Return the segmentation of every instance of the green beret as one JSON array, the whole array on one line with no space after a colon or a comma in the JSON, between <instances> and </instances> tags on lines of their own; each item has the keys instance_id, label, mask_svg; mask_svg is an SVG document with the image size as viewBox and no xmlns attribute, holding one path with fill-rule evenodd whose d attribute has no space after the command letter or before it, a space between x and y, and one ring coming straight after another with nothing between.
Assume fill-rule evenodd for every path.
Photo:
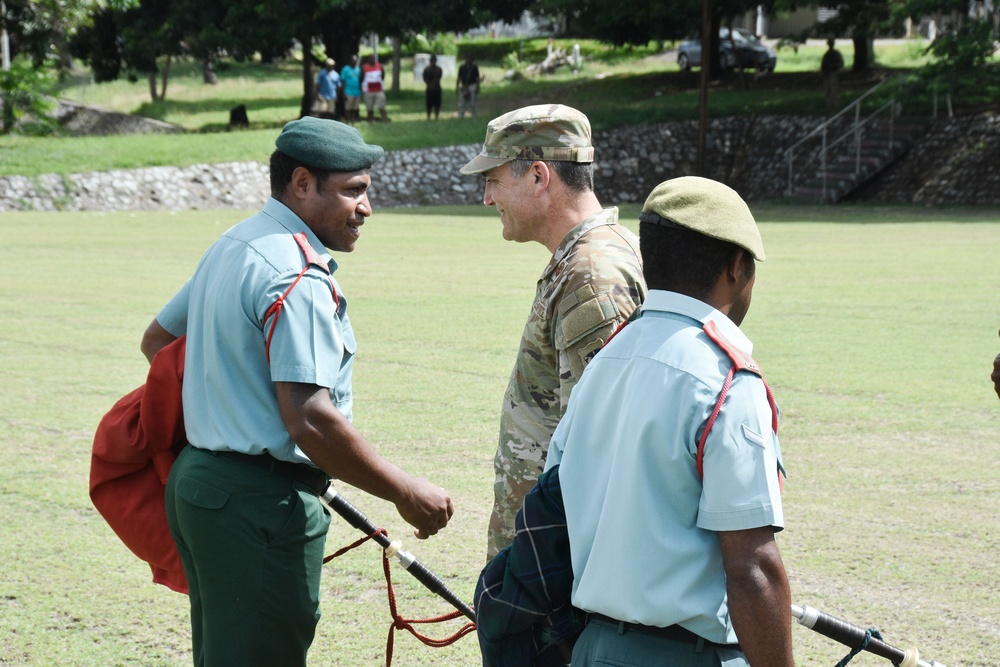
<instances>
[{"instance_id":1,"label":"green beret","mask_svg":"<svg viewBox=\"0 0 1000 667\"><path fill-rule=\"evenodd\" d=\"M519 108L490 121L482 150L477 156L460 170L462 174L470 175L484 172L516 159L588 163L594 161L594 149L591 142L591 128L588 118L581 112L568 106L556 104L544 104Z\"/></svg>"},{"instance_id":2,"label":"green beret","mask_svg":"<svg viewBox=\"0 0 1000 667\"><path fill-rule=\"evenodd\" d=\"M305 164L320 170L338 172L353 172L368 169L385 154L381 146L366 144L360 132L351 126L337 121L306 116L286 124L276 140L276 148L283 153Z\"/></svg>"},{"instance_id":3,"label":"green beret","mask_svg":"<svg viewBox=\"0 0 1000 667\"><path fill-rule=\"evenodd\" d=\"M747 205L736 191L721 183L705 178L688 176L668 180L655 187L646 200L639 219L643 222L665 226L677 225L688 228L707 236L732 243L749 251L757 261L764 261L765 255L762 240L755 220Z\"/></svg>"}]
</instances>

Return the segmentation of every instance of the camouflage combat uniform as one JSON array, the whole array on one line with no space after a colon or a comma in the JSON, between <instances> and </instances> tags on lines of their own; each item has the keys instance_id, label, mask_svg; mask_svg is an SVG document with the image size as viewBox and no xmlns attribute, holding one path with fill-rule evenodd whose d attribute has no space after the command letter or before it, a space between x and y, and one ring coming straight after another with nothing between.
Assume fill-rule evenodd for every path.
<instances>
[{"instance_id":1,"label":"camouflage combat uniform","mask_svg":"<svg viewBox=\"0 0 1000 667\"><path fill-rule=\"evenodd\" d=\"M609 208L588 218L569 232L560 244L538 282L534 303L523 333L515 365L503 400L499 441L495 459L495 503L489 526L488 553L489 559L513 541L515 517L527 492L532 488L543 469L550 438L566 408L571 391L590 359L598 352L612 332L631 314L645 295L637 237L618 223L618 208Z\"/></svg>"},{"instance_id":2,"label":"camouflage combat uniform","mask_svg":"<svg viewBox=\"0 0 1000 667\"><path fill-rule=\"evenodd\" d=\"M567 232L539 280L536 295L502 405L500 436L495 459L495 501L488 532L488 555L490 559L513 541L515 518L524 498L542 472L550 438L567 406L570 393L588 362L622 321L626 319L646 295L636 235L618 223L618 208L607 208L591 216ZM542 104L519 108L490 121L481 152L459 171L465 175L482 174L513 160L588 163L595 161L590 122L581 111L559 104Z\"/></svg>"}]
</instances>

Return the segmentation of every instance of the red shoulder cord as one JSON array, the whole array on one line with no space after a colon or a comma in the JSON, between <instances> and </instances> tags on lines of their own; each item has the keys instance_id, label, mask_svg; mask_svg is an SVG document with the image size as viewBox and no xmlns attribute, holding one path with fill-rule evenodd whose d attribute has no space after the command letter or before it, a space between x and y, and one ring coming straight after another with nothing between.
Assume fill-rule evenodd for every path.
<instances>
[{"instance_id":1,"label":"red shoulder cord","mask_svg":"<svg viewBox=\"0 0 1000 667\"><path fill-rule=\"evenodd\" d=\"M708 436L720 412L736 373L743 370L748 371L760 377L764 385L772 416L772 430L776 434L778 430L778 411L772 391L764 380L759 366L753 358L743 352L722 335L714 321L710 320L702 326L706 334L717 346L724 351L733 363L728 373L715 406L707 422L698 445L697 458L697 466L699 477L704 478L703 465L704 451ZM605 346L630 322L638 317L641 311L637 308L631 317L622 323L605 342ZM779 474L779 484L781 479Z\"/></svg>"},{"instance_id":2,"label":"red shoulder cord","mask_svg":"<svg viewBox=\"0 0 1000 667\"><path fill-rule=\"evenodd\" d=\"M715 406L707 422L698 446L697 459L697 466L700 478L704 478L703 465L704 448L709 434L720 412L736 372L746 370L758 376L764 384L768 402L772 413L772 430L776 434L778 430L778 413L776 404L772 391L764 380L759 366L754 359L740 350L721 334L714 321L709 321L703 325L704 333L724 351L733 363L728 373Z\"/></svg>"},{"instance_id":3,"label":"red shoulder cord","mask_svg":"<svg viewBox=\"0 0 1000 667\"><path fill-rule=\"evenodd\" d=\"M461 617L463 613L457 610L439 616L422 619L407 619L402 617L397 610L394 588L392 583L389 557L383 549L382 553L383 569L386 581L390 613L393 620L388 631L386 647L386 667L391 667L393 652L395 630L404 629L425 645L436 648L449 646L476 629L475 623L471 622L467 623L454 634L441 639L435 639L424 635L418 632L413 628L413 624L427 624L443 622ZM324 564L353 549L379 534L388 534L384 528L380 528L372 534L362 538L324 558Z\"/></svg>"},{"instance_id":4,"label":"red shoulder cord","mask_svg":"<svg viewBox=\"0 0 1000 667\"><path fill-rule=\"evenodd\" d=\"M269 307L264 316L264 322L273 317L267 336L265 347L266 359L270 364L270 346L279 315L284 305L284 300L296 285L312 264L318 266L327 272L334 301L335 309L339 306L339 299L329 267L315 251L309 243L305 234L301 232L292 235L302 251L305 258L305 265L292 283L278 299Z\"/></svg>"}]
</instances>

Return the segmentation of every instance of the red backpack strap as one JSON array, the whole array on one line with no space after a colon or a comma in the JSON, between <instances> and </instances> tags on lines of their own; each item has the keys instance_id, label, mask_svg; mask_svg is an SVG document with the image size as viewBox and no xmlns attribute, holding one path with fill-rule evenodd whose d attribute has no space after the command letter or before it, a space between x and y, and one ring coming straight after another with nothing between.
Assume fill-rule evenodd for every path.
<instances>
[{"instance_id":1,"label":"red backpack strap","mask_svg":"<svg viewBox=\"0 0 1000 667\"><path fill-rule=\"evenodd\" d=\"M715 406L707 422L698 444L697 459L697 467L700 478L704 478L703 465L704 451L708 436L720 412L734 378L737 371L748 371L760 377L764 385L772 416L772 430L776 434L778 430L778 413L776 403L772 391L764 380L759 366L753 358L745 353L722 335L714 321L710 321L703 324L703 329L707 336L721 349L727 354L732 363Z\"/></svg>"},{"instance_id":2,"label":"red backpack strap","mask_svg":"<svg viewBox=\"0 0 1000 667\"><path fill-rule=\"evenodd\" d=\"M303 253L305 260L305 265L285 292L275 300L267 310L264 317L265 322L271 317L271 324L266 339L265 352L268 363L271 361L269 352L272 337L285 299L306 272L311 265L316 265L326 271L334 301L335 309L339 307L339 299L328 264L316 252L307 239L305 233L300 232L292 235Z\"/></svg>"}]
</instances>

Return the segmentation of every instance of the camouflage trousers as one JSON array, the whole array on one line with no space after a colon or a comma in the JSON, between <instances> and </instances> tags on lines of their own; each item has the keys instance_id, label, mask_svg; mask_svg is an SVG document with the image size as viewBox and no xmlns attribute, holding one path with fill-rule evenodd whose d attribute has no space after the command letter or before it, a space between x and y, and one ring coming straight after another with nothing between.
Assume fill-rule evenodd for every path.
<instances>
[{"instance_id":1,"label":"camouflage trousers","mask_svg":"<svg viewBox=\"0 0 1000 667\"><path fill-rule=\"evenodd\" d=\"M496 475L494 486L495 501L489 523L487 543L487 559L490 560L513 542L515 530L515 519L522 506L524 498L535 485L545 466L544 452L540 450L521 452L502 447L497 450L494 463Z\"/></svg>"}]
</instances>

